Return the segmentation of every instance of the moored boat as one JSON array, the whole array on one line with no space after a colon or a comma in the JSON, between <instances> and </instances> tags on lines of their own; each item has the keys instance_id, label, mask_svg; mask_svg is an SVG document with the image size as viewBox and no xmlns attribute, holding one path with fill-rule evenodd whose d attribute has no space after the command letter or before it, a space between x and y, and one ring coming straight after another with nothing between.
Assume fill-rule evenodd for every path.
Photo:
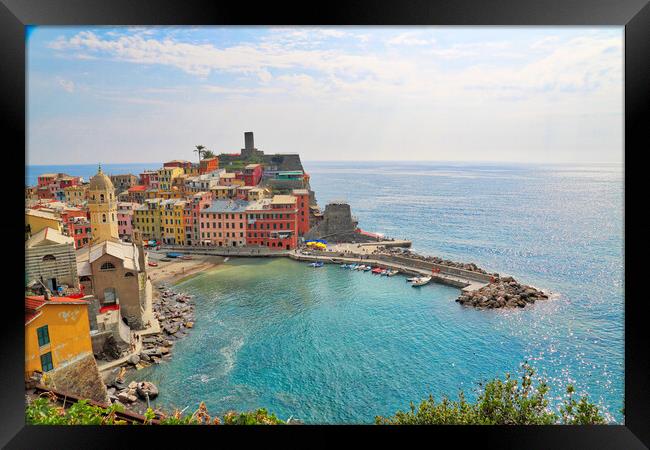
<instances>
[{"instance_id":1,"label":"moored boat","mask_svg":"<svg viewBox=\"0 0 650 450\"><path fill-rule=\"evenodd\" d=\"M422 286L427 284L431 281L432 277L428 276L429 277L421 277L417 280L413 282L412 287L417 287Z\"/></svg>"}]
</instances>

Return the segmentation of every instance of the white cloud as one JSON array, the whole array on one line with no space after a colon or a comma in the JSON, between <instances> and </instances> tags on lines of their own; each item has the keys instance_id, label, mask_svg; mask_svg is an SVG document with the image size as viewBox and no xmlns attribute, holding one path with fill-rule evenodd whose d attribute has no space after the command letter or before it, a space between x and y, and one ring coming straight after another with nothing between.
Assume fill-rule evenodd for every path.
<instances>
[{"instance_id":1,"label":"white cloud","mask_svg":"<svg viewBox=\"0 0 650 450\"><path fill-rule=\"evenodd\" d=\"M386 42L389 45L421 46L423 46L435 44L436 40L432 38L425 38L421 37L421 33L413 32L405 32L391 38Z\"/></svg>"},{"instance_id":2,"label":"white cloud","mask_svg":"<svg viewBox=\"0 0 650 450\"><path fill-rule=\"evenodd\" d=\"M75 90L75 86L74 82L58 77L57 80L58 85L62 88L67 92L72 94Z\"/></svg>"},{"instance_id":3,"label":"white cloud","mask_svg":"<svg viewBox=\"0 0 650 450\"><path fill-rule=\"evenodd\" d=\"M121 103L115 118L77 117L30 125L39 135L31 142L45 146L50 137L62 147L82 148L96 138L107 142L106 149L113 147L113 134L122 133L116 146L151 148L172 159L177 149L195 141L213 145L217 151L236 151L240 146L240 130L254 129L264 151L300 152L305 159L321 159L328 150L330 159L362 158L377 159L394 157L395 152L405 148L404 159L488 159L491 151L508 160L525 160L540 154L539 159L606 159L620 149L622 106L622 39L593 34L562 41L551 36L529 44L493 40L442 45L425 33L403 33L383 40L389 47L375 46L361 50L357 43L381 38L381 34L361 34L347 30L278 28L267 39L223 47L217 45L141 35L100 36L85 31L53 41L49 46L67 57L81 54L122 62L173 67L198 77L196 84L177 88L150 88L135 92L105 92L97 94ZM316 46L327 39L344 41L346 45ZM126 152L123 159L143 157ZM148 112L138 105L155 104Z\"/></svg>"}]
</instances>

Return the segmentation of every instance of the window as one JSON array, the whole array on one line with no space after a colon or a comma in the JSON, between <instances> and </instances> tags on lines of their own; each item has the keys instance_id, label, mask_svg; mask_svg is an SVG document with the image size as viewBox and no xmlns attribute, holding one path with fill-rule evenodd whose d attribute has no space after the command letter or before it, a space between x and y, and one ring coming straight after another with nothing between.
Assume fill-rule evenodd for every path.
<instances>
[{"instance_id":1,"label":"window","mask_svg":"<svg viewBox=\"0 0 650 450\"><path fill-rule=\"evenodd\" d=\"M42 370L43 372L47 372L53 370L53 365L51 352L48 352L48 353L41 355L40 360L41 358L41 362Z\"/></svg>"},{"instance_id":2,"label":"window","mask_svg":"<svg viewBox=\"0 0 650 450\"><path fill-rule=\"evenodd\" d=\"M106 214L102 214L102 222L105 223L106 223Z\"/></svg>"},{"instance_id":3,"label":"window","mask_svg":"<svg viewBox=\"0 0 650 450\"><path fill-rule=\"evenodd\" d=\"M115 268L115 266L110 262L106 262L101 265L100 270L105 271L110 270L114 270Z\"/></svg>"},{"instance_id":4,"label":"window","mask_svg":"<svg viewBox=\"0 0 650 450\"><path fill-rule=\"evenodd\" d=\"M44 261L56 261L56 259L54 255L48 254L49 255L45 255L42 259Z\"/></svg>"},{"instance_id":5,"label":"window","mask_svg":"<svg viewBox=\"0 0 650 450\"><path fill-rule=\"evenodd\" d=\"M37 329L37 332L39 347L41 347L50 343L49 333L48 326L46 325Z\"/></svg>"},{"instance_id":6,"label":"window","mask_svg":"<svg viewBox=\"0 0 650 450\"><path fill-rule=\"evenodd\" d=\"M100 194L100 201L102 204L105 200L105 198L104 194Z\"/></svg>"}]
</instances>

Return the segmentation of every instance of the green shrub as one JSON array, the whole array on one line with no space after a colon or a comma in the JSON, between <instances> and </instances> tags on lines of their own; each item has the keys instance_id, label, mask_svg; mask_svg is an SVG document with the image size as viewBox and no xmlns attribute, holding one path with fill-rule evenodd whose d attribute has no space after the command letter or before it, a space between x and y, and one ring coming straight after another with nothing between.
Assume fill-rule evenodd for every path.
<instances>
[{"instance_id":1,"label":"green shrub","mask_svg":"<svg viewBox=\"0 0 650 450\"><path fill-rule=\"evenodd\" d=\"M392 417L377 416L374 421L378 424L400 425L405 424L415 424L442 425L447 424L502 425L597 424L602 424L606 421L599 411L597 406L589 402L586 396L577 401L573 398L574 386L567 386L567 397L560 409L560 415L551 411L546 397L550 387L542 380L535 385L533 381L535 372L528 364L524 364L520 382L511 378L508 373L503 380L497 378L488 382L479 394L477 400L473 403L467 402L461 390L458 401L453 401L445 397L438 404L431 395L417 407L412 403L408 412L399 411Z\"/></svg>"}]
</instances>

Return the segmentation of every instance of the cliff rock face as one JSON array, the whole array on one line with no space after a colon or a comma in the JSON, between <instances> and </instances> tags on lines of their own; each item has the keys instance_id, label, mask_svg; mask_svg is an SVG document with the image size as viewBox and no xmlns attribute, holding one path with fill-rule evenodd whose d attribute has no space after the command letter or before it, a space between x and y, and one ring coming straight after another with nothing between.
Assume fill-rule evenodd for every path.
<instances>
[{"instance_id":1,"label":"cliff rock face","mask_svg":"<svg viewBox=\"0 0 650 450\"><path fill-rule=\"evenodd\" d=\"M55 390L100 402L106 404L110 404L108 393L99 372L94 356L89 353L62 367L46 373L46 381L47 386Z\"/></svg>"}]
</instances>

